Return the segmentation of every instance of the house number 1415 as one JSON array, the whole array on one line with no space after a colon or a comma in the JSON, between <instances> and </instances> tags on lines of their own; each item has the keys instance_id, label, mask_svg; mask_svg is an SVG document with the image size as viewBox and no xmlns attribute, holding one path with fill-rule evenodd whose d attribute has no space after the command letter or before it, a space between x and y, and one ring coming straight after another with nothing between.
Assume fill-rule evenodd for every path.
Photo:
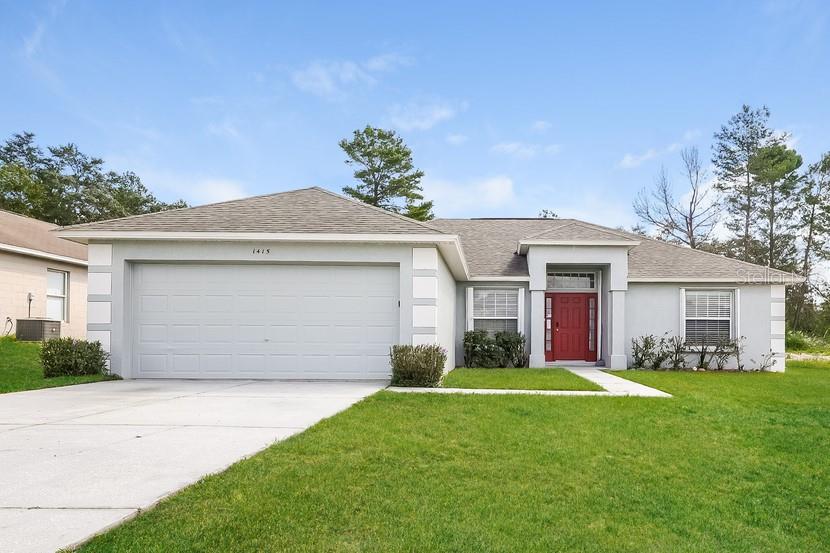
<instances>
[{"instance_id":1,"label":"house number 1415","mask_svg":"<svg viewBox=\"0 0 830 553\"><path fill-rule=\"evenodd\" d=\"M253 254L263 255L270 254L270 248L253 248L252 251Z\"/></svg>"}]
</instances>

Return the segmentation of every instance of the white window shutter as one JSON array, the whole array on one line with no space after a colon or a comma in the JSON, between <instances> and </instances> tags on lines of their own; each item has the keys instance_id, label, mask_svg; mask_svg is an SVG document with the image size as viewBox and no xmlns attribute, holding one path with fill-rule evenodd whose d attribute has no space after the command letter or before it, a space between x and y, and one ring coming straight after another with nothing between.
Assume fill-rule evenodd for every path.
<instances>
[{"instance_id":1,"label":"white window shutter","mask_svg":"<svg viewBox=\"0 0 830 553\"><path fill-rule=\"evenodd\" d=\"M686 314L685 310L686 302L686 288L680 288L680 325L679 323L680 331L680 335L684 342L686 338Z\"/></svg>"},{"instance_id":2,"label":"white window shutter","mask_svg":"<svg viewBox=\"0 0 830 553\"><path fill-rule=\"evenodd\" d=\"M474 288L469 286L466 290L466 330L469 331L474 330L473 306Z\"/></svg>"},{"instance_id":3,"label":"white window shutter","mask_svg":"<svg viewBox=\"0 0 830 553\"><path fill-rule=\"evenodd\" d=\"M518 309L517 332L520 334L524 334L524 314L525 292L523 288L518 288Z\"/></svg>"},{"instance_id":4,"label":"white window shutter","mask_svg":"<svg viewBox=\"0 0 830 553\"><path fill-rule=\"evenodd\" d=\"M741 338L740 329L740 289L736 288L734 291L734 296L733 317L734 323L733 328L734 334L733 339L738 340Z\"/></svg>"}]
</instances>

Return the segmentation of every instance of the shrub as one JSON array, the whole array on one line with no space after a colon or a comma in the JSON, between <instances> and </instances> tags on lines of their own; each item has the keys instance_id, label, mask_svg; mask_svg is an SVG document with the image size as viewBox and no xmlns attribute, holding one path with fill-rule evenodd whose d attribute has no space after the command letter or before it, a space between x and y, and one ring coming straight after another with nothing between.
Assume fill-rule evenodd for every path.
<instances>
[{"instance_id":1,"label":"shrub","mask_svg":"<svg viewBox=\"0 0 830 553\"><path fill-rule=\"evenodd\" d=\"M631 339L632 350L632 366L636 368L648 368L651 364L657 351L658 345L658 339L653 335L646 335Z\"/></svg>"},{"instance_id":2,"label":"shrub","mask_svg":"<svg viewBox=\"0 0 830 553\"><path fill-rule=\"evenodd\" d=\"M390 352L392 372L392 385L399 386L413 386L434 387L438 385L442 377L447 358L447 352L440 345L393 345Z\"/></svg>"},{"instance_id":3,"label":"shrub","mask_svg":"<svg viewBox=\"0 0 830 553\"><path fill-rule=\"evenodd\" d=\"M463 341L464 351L464 361L466 367L471 367L494 368L499 366L502 357L497 347L493 338L484 330L475 330L465 332Z\"/></svg>"},{"instance_id":4,"label":"shrub","mask_svg":"<svg viewBox=\"0 0 830 553\"><path fill-rule=\"evenodd\" d=\"M45 378L60 376L70 376L108 374L107 363L108 355L102 348L100 342L90 342L83 340L71 338L58 338L43 342L40 355L42 365Z\"/></svg>"},{"instance_id":5,"label":"shrub","mask_svg":"<svg viewBox=\"0 0 830 553\"><path fill-rule=\"evenodd\" d=\"M824 338L820 336L816 336L800 331L788 331L786 334L786 350L797 352L822 353L830 352L830 343Z\"/></svg>"},{"instance_id":6,"label":"shrub","mask_svg":"<svg viewBox=\"0 0 830 553\"><path fill-rule=\"evenodd\" d=\"M528 358L525 349L525 337L519 333L507 331L496 332L492 337L487 331L481 330L465 331L464 340L464 361L466 367L491 368L509 368L526 366Z\"/></svg>"},{"instance_id":7,"label":"shrub","mask_svg":"<svg viewBox=\"0 0 830 553\"><path fill-rule=\"evenodd\" d=\"M669 368L673 370L681 370L685 365L686 360L685 358L686 346L682 337L678 336L673 336L667 340L666 345L668 353Z\"/></svg>"},{"instance_id":8,"label":"shrub","mask_svg":"<svg viewBox=\"0 0 830 553\"><path fill-rule=\"evenodd\" d=\"M505 367L526 367L528 358L525 349L526 338L521 334L516 332L502 331L495 334L494 340L501 356L500 362L500 366Z\"/></svg>"},{"instance_id":9,"label":"shrub","mask_svg":"<svg viewBox=\"0 0 830 553\"><path fill-rule=\"evenodd\" d=\"M724 370L730 358L735 354L736 342L732 340L721 340L715 347L713 354L713 358L715 362L717 370Z\"/></svg>"}]
</instances>

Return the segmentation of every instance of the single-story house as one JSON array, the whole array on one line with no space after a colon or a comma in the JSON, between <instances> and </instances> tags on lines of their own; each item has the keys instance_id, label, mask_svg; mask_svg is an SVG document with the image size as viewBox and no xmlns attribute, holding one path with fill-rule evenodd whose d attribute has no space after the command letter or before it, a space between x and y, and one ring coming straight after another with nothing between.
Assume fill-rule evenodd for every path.
<instances>
[{"instance_id":1,"label":"single-story house","mask_svg":"<svg viewBox=\"0 0 830 553\"><path fill-rule=\"evenodd\" d=\"M628 367L632 337L668 333L692 340L705 336L725 339L746 336L745 360L775 353L778 371L784 368L784 287L798 276L580 221L567 219L440 219L422 223L315 187L195 207L69 227L57 231L59 236L89 244L88 338L99 340L111 351L112 370L126 378L386 379L390 374L388 355L391 344L439 344L448 350L448 369L463 362L462 336L467 329L514 330L526 335L531 366L570 363L598 364L615 370Z\"/></svg>"},{"instance_id":2,"label":"single-story house","mask_svg":"<svg viewBox=\"0 0 830 553\"><path fill-rule=\"evenodd\" d=\"M42 318L61 321L61 335L82 338L86 335L87 275L86 246L57 236L52 231L58 226L0 209L0 335L14 334L16 320L27 318Z\"/></svg>"}]
</instances>

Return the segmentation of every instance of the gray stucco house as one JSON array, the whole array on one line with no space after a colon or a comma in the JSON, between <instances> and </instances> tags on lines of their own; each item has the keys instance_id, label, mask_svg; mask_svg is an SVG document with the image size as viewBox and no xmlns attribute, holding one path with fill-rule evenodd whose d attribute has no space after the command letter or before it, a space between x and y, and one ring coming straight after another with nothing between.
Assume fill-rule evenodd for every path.
<instances>
[{"instance_id":1,"label":"gray stucco house","mask_svg":"<svg viewBox=\"0 0 830 553\"><path fill-rule=\"evenodd\" d=\"M57 234L89 245L88 338L100 341L111 353L111 369L126 378L220 378L375 379L389 377L388 350L393 343L438 343L449 350L448 368L463 362L462 337L467 329L516 330L527 335L531 367L564 362L596 364L615 369L627 368L632 336L667 333L693 340L703 335L724 338L746 337L745 359L757 359L774 351L777 370L784 370L784 286L801 280L794 275L576 220L560 219L443 219L422 223L375 208L316 187L220 203L63 228Z\"/></svg>"}]
</instances>

